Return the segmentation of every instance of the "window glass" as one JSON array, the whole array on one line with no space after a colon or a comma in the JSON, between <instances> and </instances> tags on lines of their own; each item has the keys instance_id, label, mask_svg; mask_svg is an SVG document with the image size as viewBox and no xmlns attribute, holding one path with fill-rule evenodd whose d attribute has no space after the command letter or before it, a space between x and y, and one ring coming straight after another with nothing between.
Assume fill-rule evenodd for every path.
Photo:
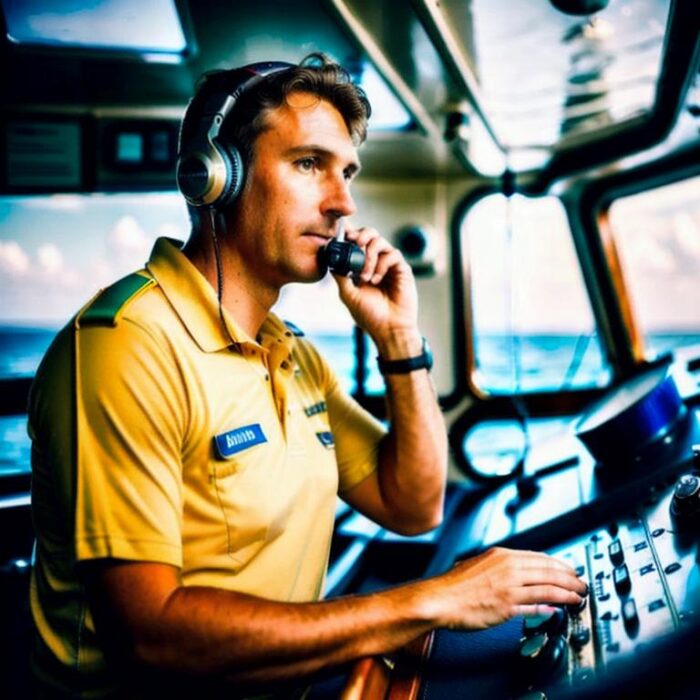
<instances>
[{"instance_id":1,"label":"window glass","mask_svg":"<svg viewBox=\"0 0 700 700\"><path fill-rule=\"evenodd\" d=\"M514 394L537 391L554 391L604 385L609 381L609 370L603 358L594 320L563 206L556 197L528 198L518 195L508 198L498 193L479 200L469 211L461 228L467 260L475 363L472 380L481 391L493 394Z\"/></svg>"},{"instance_id":2,"label":"window glass","mask_svg":"<svg viewBox=\"0 0 700 700\"><path fill-rule=\"evenodd\" d=\"M154 240L161 235L184 239L189 229L186 209L180 196L175 194L114 195L9 197L0 198L0 364L0 380L32 376L56 332L101 288L142 266L148 258ZM30 446L26 430L26 416L0 416L0 474L28 471Z\"/></svg>"},{"instance_id":3,"label":"window glass","mask_svg":"<svg viewBox=\"0 0 700 700\"><path fill-rule=\"evenodd\" d=\"M693 178L616 200L609 209L610 224L636 320L644 336L647 359L652 359L665 352L685 346L700 344L700 258L700 177Z\"/></svg>"}]
</instances>

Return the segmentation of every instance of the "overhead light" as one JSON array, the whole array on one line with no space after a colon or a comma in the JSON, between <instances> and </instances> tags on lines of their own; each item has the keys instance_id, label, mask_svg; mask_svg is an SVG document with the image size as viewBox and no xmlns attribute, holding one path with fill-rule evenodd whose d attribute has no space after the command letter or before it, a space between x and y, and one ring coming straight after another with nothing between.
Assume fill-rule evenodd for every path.
<instances>
[{"instance_id":1,"label":"overhead light","mask_svg":"<svg viewBox=\"0 0 700 700\"><path fill-rule=\"evenodd\" d=\"M145 60L164 62L181 59L188 45L178 11L174 0L94 0L88 3L71 0L23 0L19 2L0 0L4 13L8 40L14 44L52 47L56 49L66 48L128 53L142 56Z\"/></svg>"}]
</instances>

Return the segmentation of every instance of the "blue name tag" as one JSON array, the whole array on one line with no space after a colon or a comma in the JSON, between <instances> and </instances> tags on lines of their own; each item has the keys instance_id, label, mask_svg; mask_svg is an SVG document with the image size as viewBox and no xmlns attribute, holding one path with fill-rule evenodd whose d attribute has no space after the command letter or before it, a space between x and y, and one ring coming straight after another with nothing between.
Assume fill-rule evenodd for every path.
<instances>
[{"instance_id":1,"label":"blue name tag","mask_svg":"<svg viewBox=\"0 0 700 700\"><path fill-rule=\"evenodd\" d=\"M321 432L317 432L316 435L319 440L323 446L329 449L334 448L334 438L332 432L328 431Z\"/></svg>"},{"instance_id":2,"label":"blue name tag","mask_svg":"<svg viewBox=\"0 0 700 700\"><path fill-rule=\"evenodd\" d=\"M217 453L221 458L226 459L244 450L259 444L267 442L267 439L263 432L260 424L250 424L252 425L243 426L214 437Z\"/></svg>"}]
</instances>

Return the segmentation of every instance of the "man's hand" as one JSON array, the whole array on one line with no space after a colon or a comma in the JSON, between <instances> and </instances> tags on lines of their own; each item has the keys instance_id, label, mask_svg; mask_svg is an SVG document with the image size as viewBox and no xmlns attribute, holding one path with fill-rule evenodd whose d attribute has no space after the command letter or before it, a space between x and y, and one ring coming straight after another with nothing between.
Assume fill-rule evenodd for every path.
<instances>
[{"instance_id":1,"label":"man's hand","mask_svg":"<svg viewBox=\"0 0 700 700\"><path fill-rule=\"evenodd\" d=\"M493 548L480 555L457 564L448 572L429 581L430 595L437 609L435 614L437 625L454 629L479 630L499 624L518 615L532 615L544 613L554 605L577 605L588 592L587 584L577 577L573 568L553 557L539 552Z\"/></svg>"},{"instance_id":2,"label":"man's hand","mask_svg":"<svg viewBox=\"0 0 700 700\"><path fill-rule=\"evenodd\" d=\"M417 334L417 311L418 307L416 287L411 269L399 251L391 245L373 228L352 229L346 226L346 239L355 243L365 250L365 265L355 281L348 277L336 277L341 299L349 310L357 324L371 336L380 349L384 340L396 335Z\"/></svg>"}]
</instances>

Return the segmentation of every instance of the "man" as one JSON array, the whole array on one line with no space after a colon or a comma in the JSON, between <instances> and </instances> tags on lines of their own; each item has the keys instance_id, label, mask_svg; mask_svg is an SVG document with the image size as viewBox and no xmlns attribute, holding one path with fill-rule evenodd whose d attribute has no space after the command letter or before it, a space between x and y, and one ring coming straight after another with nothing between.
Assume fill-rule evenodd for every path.
<instances>
[{"instance_id":1,"label":"man","mask_svg":"<svg viewBox=\"0 0 700 700\"><path fill-rule=\"evenodd\" d=\"M269 311L285 283L318 281L326 271L318 255L355 209L349 186L360 168L356 149L363 139L370 105L339 66L317 57L300 65L219 73L207 79L190 105L182 126L179 183L191 206L193 229L186 246L159 239L145 269L97 295L59 335L42 364L30 397L30 427L33 437L33 504L38 546L30 596L37 633L36 674L43 693L90 697L121 693L131 697L148 678L209 688L223 682L231 692L302 680L313 673L369 655L390 652L432 628L482 629L547 604L578 604L587 589L570 567L543 554L496 549L460 565L444 575L369 596L320 601L332 529L336 494L383 526L405 534L421 533L440 524L446 477L447 441L417 323L417 294L410 269L398 251L373 229L347 226L347 238L365 251L365 261L358 278L336 277L341 299L378 348L386 379L391 428L387 431L340 390L334 375L309 342L297 337Z\"/></svg>"}]
</instances>

